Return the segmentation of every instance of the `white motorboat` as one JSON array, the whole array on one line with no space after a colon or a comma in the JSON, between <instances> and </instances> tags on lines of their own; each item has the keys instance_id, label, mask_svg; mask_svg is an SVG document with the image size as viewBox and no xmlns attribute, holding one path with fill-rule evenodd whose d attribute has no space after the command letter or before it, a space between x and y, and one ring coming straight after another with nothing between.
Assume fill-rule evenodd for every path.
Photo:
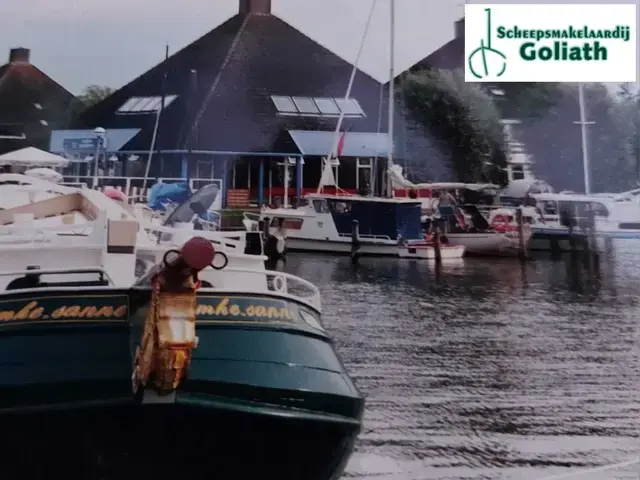
<instances>
[{"instance_id":1,"label":"white motorboat","mask_svg":"<svg viewBox=\"0 0 640 480\"><path fill-rule=\"evenodd\" d=\"M266 271L259 238L250 244L255 254L247 254L247 233L242 231L226 232L195 229L193 222L181 221L197 215L193 210L200 199L197 194L186 204L177 208L171 220L163 225L141 223L127 205L112 200L101 192L80 187L67 194L58 194L52 198L7 209L0 211L0 263L5 271L23 271L28 268L40 270L102 268L117 285L129 286L153 266L161 262L166 250L178 248L195 235L208 239L220 254L216 258L212 267L207 268L199 275L205 287L237 289L253 288L274 291L288 291L292 288L310 301L319 302L319 294L303 280L283 273ZM76 280L65 273L65 279L72 282ZM5 275L3 281L10 282L14 278ZM111 248L114 241L117 248ZM207 198L212 197L207 190Z\"/></svg>"},{"instance_id":2,"label":"white motorboat","mask_svg":"<svg viewBox=\"0 0 640 480\"><path fill-rule=\"evenodd\" d=\"M275 236L280 235L285 239L287 251L299 251L333 253L352 253L356 243L360 256L398 256L398 244L403 240L419 240L423 238L420 220L420 203L414 200L348 195L310 194L305 197L303 205L296 208L263 209L257 218L251 214L245 214L244 224L250 230L257 230L258 221L263 220L269 224L268 233Z\"/></svg>"},{"instance_id":3,"label":"white motorboat","mask_svg":"<svg viewBox=\"0 0 640 480\"><path fill-rule=\"evenodd\" d=\"M406 258L436 260L437 258L437 251L435 246L432 241L428 241L415 241L406 243L398 246L398 256L401 258ZM444 261L461 259L464 255L465 251L465 247L461 245L455 245L443 244L439 246L440 254L440 259Z\"/></svg>"},{"instance_id":4,"label":"white motorboat","mask_svg":"<svg viewBox=\"0 0 640 480\"><path fill-rule=\"evenodd\" d=\"M587 237L592 234L597 240L597 248L604 249L604 239L640 239L640 205L635 201L626 197L582 195L561 193L555 194L532 194L536 207L542 213L542 221L532 226L531 248L537 250L568 250L572 248L570 244L570 229L568 225L572 225L571 234L576 237ZM590 232L591 215L593 215L594 232Z\"/></svg>"}]
</instances>

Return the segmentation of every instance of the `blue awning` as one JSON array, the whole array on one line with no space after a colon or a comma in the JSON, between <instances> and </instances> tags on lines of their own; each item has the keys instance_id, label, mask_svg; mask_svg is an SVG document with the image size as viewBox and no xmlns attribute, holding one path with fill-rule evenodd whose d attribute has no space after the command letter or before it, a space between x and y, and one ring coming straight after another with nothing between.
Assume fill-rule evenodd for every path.
<instances>
[{"instance_id":1,"label":"blue awning","mask_svg":"<svg viewBox=\"0 0 640 480\"><path fill-rule=\"evenodd\" d=\"M387 133L378 133L346 132L344 144L341 157L386 157L388 153ZM288 131L296 145L302 155L309 156L328 156L333 148L335 141L335 132L318 131L290 130Z\"/></svg>"},{"instance_id":2,"label":"blue awning","mask_svg":"<svg viewBox=\"0 0 640 480\"><path fill-rule=\"evenodd\" d=\"M97 139L92 130L53 130L51 133L50 146L49 150L53 153L80 153L87 152L87 154L91 153L95 150ZM117 152L141 131L141 129L108 129L106 133L105 149L109 152Z\"/></svg>"}]
</instances>

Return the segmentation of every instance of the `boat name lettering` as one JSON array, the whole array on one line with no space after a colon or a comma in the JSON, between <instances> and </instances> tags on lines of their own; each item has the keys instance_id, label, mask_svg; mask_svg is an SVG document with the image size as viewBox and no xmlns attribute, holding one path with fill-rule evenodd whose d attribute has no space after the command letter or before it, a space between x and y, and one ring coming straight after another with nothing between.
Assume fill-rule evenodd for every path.
<instances>
[{"instance_id":1,"label":"boat name lettering","mask_svg":"<svg viewBox=\"0 0 640 480\"><path fill-rule=\"evenodd\" d=\"M101 306L82 304L60 305L50 310L42 306L39 302L34 300L14 309L0 310L0 322L27 320L38 320L42 319L61 320L84 319L115 319L124 318L127 314L128 309L126 305L103 305Z\"/></svg>"},{"instance_id":2,"label":"boat name lettering","mask_svg":"<svg viewBox=\"0 0 640 480\"><path fill-rule=\"evenodd\" d=\"M200 299L196 309L196 315L199 317L214 317L222 319L239 319L243 317L252 320L293 320L296 314L286 306L286 302L275 300L259 298L244 298L226 297L209 297L205 299Z\"/></svg>"}]
</instances>

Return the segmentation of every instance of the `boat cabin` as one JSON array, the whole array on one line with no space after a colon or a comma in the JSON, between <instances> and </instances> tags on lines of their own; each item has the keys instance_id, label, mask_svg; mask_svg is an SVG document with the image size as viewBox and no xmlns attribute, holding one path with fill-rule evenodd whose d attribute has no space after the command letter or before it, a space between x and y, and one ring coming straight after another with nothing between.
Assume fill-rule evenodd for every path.
<instances>
[{"instance_id":1,"label":"boat cabin","mask_svg":"<svg viewBox=\"0 0 640 480\"><path fill-rule=\"evenodd\" d=\"M555 223L567 226L571 222L577 225L587 221L592 211L595 219L607 219L611 213L604 198L600 202L598 199L581 195L557 194L541 194L532 196L541 215L544 223ZM636 228L640 228L639 223Z\"/></svg>"},{"instance_id":2,"label":"boat cabin","mask_svg":"<svg viewBox=\"0 0 640 480\"><path fill-rule=\"evenodd\" d=\"M359 237L363 239L380 240L418 239L422 238L421 218L421 204L418 200L357 196L346 196L313 194L306 197L319 219L321 215L330 213L339 236L351 235L354 227L354 221L358 222Z\"/></svg>"},{"instance_id":3,"label":"boat cabin","mask_svg":"<svg viewBox=\"0 0 640 480\"><path fill-rule=\"evenodd\" d=\"M437 211L439 205L466 205L489 206L494 205L496 195L500 187L493 184L478 184L456 183L445 183L419 184L412 187L394 188L394 196L398 198L410 198L420 200L422 205L423 214L432 215Z\"/></svg>"}]
</instances>

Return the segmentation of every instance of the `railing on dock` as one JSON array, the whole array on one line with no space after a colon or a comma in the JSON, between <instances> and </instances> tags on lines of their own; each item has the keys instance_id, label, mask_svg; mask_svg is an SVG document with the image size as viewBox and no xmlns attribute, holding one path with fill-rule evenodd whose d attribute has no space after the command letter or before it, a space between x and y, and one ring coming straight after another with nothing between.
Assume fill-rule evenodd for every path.
<instances>
[{"instance_id":1,"label":"railing on dock","mask_svg":"<svg viewBox=\"0 0 640 480\"><path fill-rule=\"evenodd\" d=\"M148 178L145 185L145 177L128 177L102 176L97 178L97 189L102 191L106 187L114 188L122 192L129 198L135 201L146 202L150 188L157 183L175 183L184 182L186 178L159 177L161 178ZM67 186L92 188L94 181L94 177L90 176L65 176L63 184ZM223 184L221 179L202 178L190 178L187 180L191 189L195 190L207 185L216 184L221 192L223 188Z\"/></svg>"}]
</instances>

